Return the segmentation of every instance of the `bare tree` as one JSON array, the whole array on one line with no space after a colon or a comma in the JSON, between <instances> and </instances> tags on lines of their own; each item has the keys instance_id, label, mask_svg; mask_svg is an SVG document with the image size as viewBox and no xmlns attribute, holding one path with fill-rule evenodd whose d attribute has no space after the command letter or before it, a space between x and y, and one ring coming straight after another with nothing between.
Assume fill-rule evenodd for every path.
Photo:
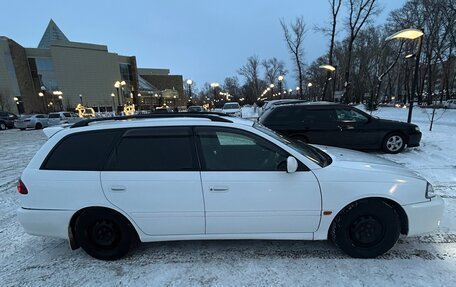
<instances>
[{"instance_id":1,"label":"bare tree","mask_svg":"<svg viewBox=\"0 0 456 287\"><path fill-rule=\"evenodd\" d=\"M347 61L345 69L344 96L343 96L346 103L350 102L351 98L349 94L351 84L350 81L350 74L353 48L353 44L357 37L360 31L368 20L377 13L376 0L349 0L348 11L349 11L349 15L347 20L349 32L347 52Z\"/></svg>"},{"instance_id":2,"label":"bare tree","mask_svg":"<svg viewBox=\"0 0 456 287\"><path fill-rule=\"evenodd\" d=\"M303 98L303 62L304 52L303 43L306 32L307 32L306 25L302 16L296 18L295 22L290 24L290 29L283 19L279 20L283 30L286 43L295 63L295 67L297 74L299 88L299 92L300 98Z\"/></svg>"},{"instance_id":3,"label":"bare tree","mask_svg":"<svg viewBox=\"0 0 456 287\"><path fill-rule=\"evenodd\" d=\"M331 9L331 13L332 19L331 18L330 28L318 28L316 29L330 36L330 45L328 55L328 62L323 64L328 64L334 66L333 59L335 41L335 37L337 32L337 19L340 8L343 0L328 0ZM325 80L322 92L322 99L324 100L331 99L331 97L326 97L327 92L328 88L329 80L331 77L331 72L327 70L326 75L326 80ZM334 79L335 82L335 76Z\"/></svg>"},{"instance_id":4,"label":"bare tree","mask_svg":"<svg viewBox=\"0 0 456 287\"><path fill-rule=\"evenodd\" d=\"M247 58L247 63L240 68L237 73L245 78L248 85L250 89L250 93L246 94L248 102L253 102L260 93L260 82L259 78L260 72L260 61L258 56L254 55Z\"/></svg>"},{"instance_id":5,"label":"bare tree","mask_svg":"<svg viewBox=\"0 0 456 287\"><path fill-rule=\"evenodd\" d=\"M285 76L286 75L288 71L285 69L285 65L283 61L279 61L277 58L273 57L274 58L263 60L261 64L264 68L265 72L265 78L266 82L274 84L277 80L279 75Z\"/></svg>"}]
</instances>

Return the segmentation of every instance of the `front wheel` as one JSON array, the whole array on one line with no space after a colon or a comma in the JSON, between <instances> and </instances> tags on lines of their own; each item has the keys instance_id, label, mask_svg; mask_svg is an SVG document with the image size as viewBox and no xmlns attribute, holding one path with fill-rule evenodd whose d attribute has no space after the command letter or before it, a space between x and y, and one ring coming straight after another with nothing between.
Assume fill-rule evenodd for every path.
<instances>
[{"instance_id":1,"label":"front wheel","mask_svg":"<svg viewBox=\"0 0 456 287\"><path fill-rule=\"evenodd\" d=\"M346 253L352 257L359 258L374 258L383 254L392 248L397 241L400 234L400 220L398 215L394 209L383 201L370 201L366 200L353 203L343 210L335 219L330 228L330 236L333 242Z\"/></svg>"},{"instance_id":2,"label":"front wheel","mask_svg":"<svg viewBox=\"0 0 456 287\"><path fill-rule=\"evenodd\" d=\"M384 151L389 153L394 154L401 152L405 147L405 139L403 135L399 133L393 133L386 136L383 143L383 149Z\"/></svg>"},{"instance_id":3,"label":"front wheel","mask_svg":"<svg viewBox=\"0 0 456 287\"><path fill-rule=\"evenodd\" d=\"M6 128L7 128L5 123L1 122L0 123L0 130L6 130Z\"/></svg>"},{"instance_id":4,"label":"front wheel","mask_svg":"<svg viewBox=\"0 0 456 287\"><path fill-rule=\"evenodd\" d=\"M75 224L75 232L77 241L86 252L93 257L102 260L114 260L119 259L126 255L137 240L137 235L130 223L121 215L113 211L105 209L90 209L85 211L80 215Z\"/></svg>"}]
</instances>

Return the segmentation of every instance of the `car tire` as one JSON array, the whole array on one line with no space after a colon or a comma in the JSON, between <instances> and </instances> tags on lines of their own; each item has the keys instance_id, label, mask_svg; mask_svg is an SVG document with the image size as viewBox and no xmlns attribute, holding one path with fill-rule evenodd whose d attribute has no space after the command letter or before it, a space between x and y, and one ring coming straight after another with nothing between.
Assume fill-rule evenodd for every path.
<instances>
[{"instance_id":1,"label":"car tire","mask_svg":"<svg viewBox=\"0 0 456 287\"><path fill-rule=\"evenodd\" d=\"M0 122L0 130L6 130L7 128L6 124L4 122Z\"/></svg>"},{"instance_id":2,"label":"car tire","mask_svg":"<svg viewBox=\"0 0 456 287\"><path fill-rule=\"evenodd\" d=\"M382 201L378 200L362 200L354 203L345 208L334 220L330 228L330 239L343 251L350 256L356 258L374 258L383 254L392 248L396 243L400 234L400 219L394 208Z\"/></svg>"},{"instance_id":3,"label":"car tire","mask_svg":"<svg viewBox=\"0 0 456 287\"><path fill-rule=\"evenodd\" d=\"M21 131L27 130L24 128L20 128Z\"/></svg>"},{"instance_id":4,"label":"car tire","mask_svg":"<svg viewBox=\"0 0 456 287\"><path fill-rule=\"evenodd\" d=\"M36 129L42 129L43 127L44 126L40 123L36 123L35 128Z\"/></svg>"},{"instance_id":5,"label":"car tire","mask_svg":"<svg viewBox=\"0 0 456 287\"><path fill-rule=\"evenodd\" d=\"M77 241L86 253L95 258L102 260L116 260L125 256L130 250L139 241L136 232L131 224L125 217L114 211L102 208L104 209L89 209L83 212L78 218L75 223L75 233Z\"/></svg>"},{"instance_id":6,"label":"car tire","mask_svg":"<svg viewBox=\"0 0 456 287\"><path fill-rule=\"evenodd\" d=\"M384 139L382 146L383 150L388 153L395 154L399 153L405 148L406 142L404 135L400 133L394 132L396 133L391 133L387 135Z\"/></svg>"}]
</instances>

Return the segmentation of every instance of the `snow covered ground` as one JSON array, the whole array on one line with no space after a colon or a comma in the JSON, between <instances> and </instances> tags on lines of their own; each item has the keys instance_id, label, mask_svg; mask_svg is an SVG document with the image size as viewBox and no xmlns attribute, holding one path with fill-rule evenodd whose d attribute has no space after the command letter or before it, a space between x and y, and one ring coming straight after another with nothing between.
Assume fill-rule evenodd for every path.
<instances>
[{"instance_id":1,"label":"snow covered ground","mask_svg":"<svg viewBox=\"0 0 456 287\"><path fill-rule=\"evenodd\" d=\"M15 188L15 184L23 168L46 139L42 131L26 131L10 130L0 132L0 286L455 286L456 279L456 110L438 111L433 131L429 132L428 113L417 107L414 112L413 121L421 127L423 139L420 147L407 150L397 155L378 155L397 162L417 171L433 184L437 192L445 198L446 208L441 228L432 234L413 238L401 237L399 243L388 253L377 259L362 260L349 258L327 242L261 241L199 241L154 243L144 244L125 259L114 262L105 262L92 259L81 250L71 251L65 240L38 237L26 235L17 220L15 211L18 206L18 195ZM406 120L408 110L393 108L382 108L373 114L388 119ZM244 111L250 115L252 111Z\"/></svg>"}]
</instances>

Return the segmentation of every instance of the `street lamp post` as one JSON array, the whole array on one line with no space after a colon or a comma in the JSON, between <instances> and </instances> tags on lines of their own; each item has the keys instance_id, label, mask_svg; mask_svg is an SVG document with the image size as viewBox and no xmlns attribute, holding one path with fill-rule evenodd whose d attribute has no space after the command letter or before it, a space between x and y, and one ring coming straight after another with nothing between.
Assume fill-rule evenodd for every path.
<instances>
[{"instance_id":1,"label":"street lamp post","mask_svg":"<svg viewBox=\"0 0 456 287\"><path fill-rule=\"evenodd\" d=\"M271 83L269 86L271 93L271 100L272 100L274 96L274 92L273 87L274 89L274 84Z\"/></svg>"},{"instance_id":2,"label":"street lamp post","mask_svg":"<svg viewBox=\"0 0 456 287\"><path fill-rule=\"evenodd\" d=\"M121 106L122 104L120 96L120 90L122 90L122 97L124 96L123 93L123 88L126 84L126 82L122 80L123 81L116 81L114 85L115 89L116 87L118 101L118 105Z\"/></svg>"},{"instance_id":3,"label":"street lamp post","mask_svg":"<svg viewBox=\"0 0 456 287\"><path fill-rule=\"evenodd\" d=\"M209 85L213 88L214 99L217 103L216 99L217 97L216 88L220 86L219 83L215 82L214 82Z\"/></svg>"},{"instance_id":4,"label":"street lamp post","mask_svg":"<svg viewBox=\"0 0 456 287\"><path fill-rule=\"evenodd\" d=\"M38 95L42 98L43 106L43 112L46 113L47 113L46 98L46 88L44 85L40 87L41 91Z\"/></svg>"},{"instance_id":5,"label":"street lamp post","mask_svg":"<svg viewBox=\"0 0 456 287\"><path fill-rule=\"evenodd\" d=\"M404 39L411 40L418 39L419 41L418 46L418 50L416 54L416 58L414 74L413 82L411 91L411 95L409 101L409 108L407 122L410 123L411 121L413 110L413 105L415 94L417 90L418 82L418 76L420 56L422 47L422 40L425 33L420 29L404 29L386 38L386 41L393 39Z\"/></svg>"},{"instance_id":6,"label":"street lamp post","mask_svg":"<svg viewBox=\"0 0 456 287\"><path fill-rule=\"evenodd\" d=\"M319 68L324 69L328 71L328 73L330 72L334 72L333 83L332 100L333 101L335 101L335 90L336 86L337 72L337 66L333 66L328 64L324 65L319 66ZM323 101L326 96L327 95L323 95Z\"/></svg>"},{"instance_id":7,"label":"street lamp post","mask_svg":"<svg viewBox=\"0 0 456 287\"><path fill-rule=\"evenodd\" d=\"M113 93L111 93L112 103L112 110L114 117L116 113L115 108L116 107L115 102L115 94Z\"/></svg>"},{"instance_id":8,"label":"street lamp post","mask_svg":"<svg viewBox=\"0 0 456 287\"><path fill-rule=\"evenodd\" d=\"M283 97L282 86L282 82L284 78L283 75L279 75L278 78L278 84L279 94L279 98L282 99Z\"/></svg>"},{"instance_id":9,"label":"street lamp post","mask_svg":"<svg viewBox=\"0 0 456 287\"><path fill-rule=\"evenodd\" d=\"M82 94L79 94L79 97L81 106L83 106Z\"/></svg>"},{"instance_id":10,"label":"street lamp post","mask_svg":"<svg viewBox=\"0 0 456 287\"><path fill-rule=\"evenodd\" d=\"M296 88L296 92L297 98L299 98L300 100L304 100L303 99L299 93L300 89L300 88L298 85Z\"/></svg>"},{"instance_id":11,"label":"street lamp post","mask_svg":"<svg viewBox=\"0 0 456 287\"><path fill-rule=\"evenodd\" d=\"M19 116L21 115L20 105L20 101L18 97L13 97L14 102L15 101L17 109Z\"/></svg>"},{"instance_id":12,"label":"street lamp post","mask_svg":"<svg viewBox=\"0 0 456 287\"><path fill-rule=\"evenodd\" d=\"M60 110L63 111L64 110L63 107L63 97L64 96L60 95L58 97L60 104Z\"/></svg>"},{"instance_id":13,"label":"street lamp post","mask_svg":"<svg viewBox=\"0 0 456 287\"><path fill-rule=\"evenodd\" d=\"M143 96L139 93L137 94L138 100L138 110L140 114L141 112L141 96Z\"/></svg>"},{"instance_id":14,"label":"street lamp post","mask_svg":"<svg viewBox=\"0 0 456 287\"><path fill-rule=\"evenodd\" d=\"M307 84L307 89L308 99L309 103L311 101L310 88L311 88L313 84L310 82Z\"/></svg>"},{"instance_id":15,"label":"street lamp post","mask_svg":"<svg viewBox=\"0 0 456 287\"><path fill-rule=\"evenodd\" d=\"M192 87L193 81L190 79L189 78L186 82L188 87L188 91L189 99L193 98L192 97Z\"/></svg>"}]
</instances>

